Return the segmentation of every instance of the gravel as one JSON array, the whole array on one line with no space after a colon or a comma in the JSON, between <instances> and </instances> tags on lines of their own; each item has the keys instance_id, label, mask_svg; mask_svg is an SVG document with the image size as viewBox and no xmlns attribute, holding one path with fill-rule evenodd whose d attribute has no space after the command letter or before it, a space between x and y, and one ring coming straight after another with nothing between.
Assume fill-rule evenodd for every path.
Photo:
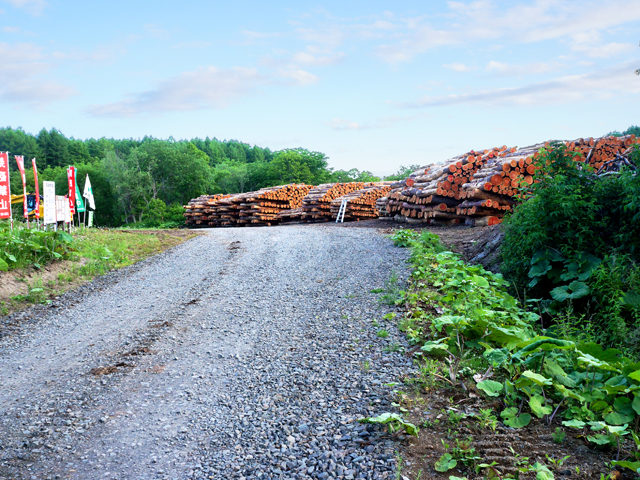
<instances>
[{"instance_id":1,"label":"gravel","mask_svg":"<svg viewBox=\"0 0 640 480\"><path fill-rule=\"evenodd\" d=\"M216 229L136 265L105 276L53 302L0 320L0 456L0 478L227 479L394 479L399 442L379 426L358 423L359 418L393 410L390 383L412 371L412 361L402 353L404 337L391 322L381 318L392 308L380 304L371 289L383 287L394 269L402 281L406 276L406 250L396 248L375 229L328 225L309 225L263 228ZM385 339L375 335L382 327L390 333Z\"/></svg>"}]
</instances>

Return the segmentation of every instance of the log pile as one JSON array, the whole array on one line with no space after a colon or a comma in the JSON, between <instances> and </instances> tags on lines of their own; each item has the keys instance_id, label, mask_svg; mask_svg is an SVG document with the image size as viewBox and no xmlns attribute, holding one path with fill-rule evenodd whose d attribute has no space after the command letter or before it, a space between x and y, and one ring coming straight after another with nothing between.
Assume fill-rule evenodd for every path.
<instances>
[{"instance_id":1,"label":"log pile","mask_svg":"<svg viewBox=\"0 0 640 480\"><path fill-rule=\"evenodd\" d=\"M373 185L373 183L355 182L350 182L346 183L332 183L322 184L314 187L302 201L302 213L301 218L305 223L324 222L336 219L331 210L332 201L342 196L357 190L360 190L368 186Z\"/></svg>"},{"instance_id":2,"label":"log pile","mask_svg":"<svg viewBox=\"0 0 640 480\"><path fill-rule=\"evenodd\" d=\"M194 226L208 226L208 222L209 208L214 205L220 200L226 198L228 198L232 195L222 194L217 194L215 195L203 195L195 199L189 201L188 205L184 206L185 210L184 216L186 224Z\"/></svg>"},{"instance_id":3,"label":"log pile","mask_svg":"<svg viewBox=\"0 0 640 480\"><path fill-rule=\"evenodd\" d=\"M346 201L346 209L344 217L344 221L356 221L370 219L379 217L379 212L377 208L377 200L384 197L390 192L392 182L375 182L368 184L363 188L346 194L331 201L330 211L333 218L337 218L342 202Z\"/></svg>"},{"instance_id":4,"label":"log pile","mask_svg":"<svg viewBox=\"0 0 640 480\"><path fill-rule=\"evenodd\" d=\"M440 164L428 165L414 172L403 181L394 183L385 203L379 200L377 208L381 215L395 216L396 220L433 224L462 222L473 225L494 225L500 223L505 213L511 210L523 188L534 183L535 163L541 149L552 142L546 142L519 149L503 147L480 151L471 151ZM597 170L616 169L625 162L630 165L625 153L638 141L633 135L622 137L604 137L597 139L589 138L563 142L569 152L576 152L575 160L584 163Z\"/></svg>"},{"instance_id":5,"label":"log pile","mask_svg":"<svg viewBox=\"0 0 640 480\"><path fill-rule=\"evenodd\" d=\"M208 226L215 227L224 227L249 225L258 226L269 226L280 222L282 213L301 208L302 200L313 186L302 184L290 184L288 185L266 188L257 191L231 195L209 203L205 211L207 214Z\"/></svg>"}]
</instances>

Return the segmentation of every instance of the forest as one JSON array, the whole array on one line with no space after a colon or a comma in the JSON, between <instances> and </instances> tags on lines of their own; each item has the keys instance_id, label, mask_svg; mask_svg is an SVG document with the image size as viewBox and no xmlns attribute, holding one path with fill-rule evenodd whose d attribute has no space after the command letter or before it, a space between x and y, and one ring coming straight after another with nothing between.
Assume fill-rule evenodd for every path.
<instances>
[{"instance_id":1,"label":"forest","mask_svg":"<svg viewBox=\"0 0 640 480\"><path fill-rule=\"evenodd\" d=\"M0 151L8 151L12 155L24 155L27 162L32 158L37 159L39 183L45 180L55 181L58 195L66 194L66 168L70 165L76 166L79 185L82 190L87 173L90 178L96 202L95 223L101 226L119 226L132 223L158 225L182 222L183 204L202 194L247 192L266 187L290 183L319 184L329 182L374 181L380 180L368 171L351 170L334 170L328 166L328 157L323 153L300 148L292 148L275 151L235 140L220 140L213 138L181 140L146 137L139 139L109 139L105 138L80 140L65 136L62 132L54 128L50 130L43 129L35 136L19 128L0 128ZM23 192L19 173L12 163L11 190L14 194ZM397 174L386 178L391 179L404 178L405 174L417 166L399 167ZM27 191L34 192L33 170L27 169Z\"/></svg>"}]
</instances>

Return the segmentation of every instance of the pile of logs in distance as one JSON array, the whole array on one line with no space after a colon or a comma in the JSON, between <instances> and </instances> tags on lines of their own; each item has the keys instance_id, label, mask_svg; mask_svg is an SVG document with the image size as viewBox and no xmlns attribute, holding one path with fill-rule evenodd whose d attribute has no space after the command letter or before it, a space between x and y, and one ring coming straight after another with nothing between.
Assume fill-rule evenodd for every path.
<instances>
[{"instance_id":1,"label":"pile of logs in distance","mask_svg":"<svg viewBox=\"0 0 640 480\"><path fill-rule=\"evenodd\" d=\"M503 147L480 151L471 151L442 163L423 167L401 182L393 183L390 194L376 202L381 216L394 217L399 221L414 223L440 224L465 223L478 226L499 224L504 215L516 202L516 198L523 188L534 183L533 175L536 171L535 160L539 155L539 150L551 142L547 142L519 149ZM564 143L570 152L578 152L574 160L587 163L596 170L604 168L611 161L624 155L637 140L633 135L622 137L603 137L599 139L587 138Z\"/></svg>"},{"instance_id":2,"label":"pile of logs in distance","mask_svg":"<svg viewBox=\"0 0 640 480\"><path fill-rule=\"evenodd\" d=\"M376 200L389 192L391 182L365 183L360 182L325 184L316 187L302 184L292 184L262 189L258 191L239 194L225 195L202 196L192 200L185 207L185 215L187 225L204 227L259 226L266 226L289 223L307 223L328 221L335 218L343 198L347 199L347 209L344 221L377 218ZM337 209L332 205L338 201Z\"/></svg>"}]
</instances>

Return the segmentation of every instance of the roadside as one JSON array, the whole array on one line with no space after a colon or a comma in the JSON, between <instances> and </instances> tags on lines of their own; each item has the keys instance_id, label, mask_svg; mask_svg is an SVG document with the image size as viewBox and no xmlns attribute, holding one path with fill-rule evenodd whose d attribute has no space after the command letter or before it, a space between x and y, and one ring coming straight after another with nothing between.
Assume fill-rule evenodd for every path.
<instances>
[{"instance_id":1,"label":"roadside","mask_svg":"<svg viewBox=\"0 0 640 480\"><path fill-rule=\"evenodd\" d=\"M0 317L26 308L34 304L42 304L53 300L65 292L72 290L113 269L129 265L149 256L162 252L198 235L197 232L186 230L143 230L133 231L127 230L87 229L74 234L74 252L69 260L58 260L49 262L38 268L33 266L11 270L7 272L0 271Z\"/></svg>"}]
</instances>

